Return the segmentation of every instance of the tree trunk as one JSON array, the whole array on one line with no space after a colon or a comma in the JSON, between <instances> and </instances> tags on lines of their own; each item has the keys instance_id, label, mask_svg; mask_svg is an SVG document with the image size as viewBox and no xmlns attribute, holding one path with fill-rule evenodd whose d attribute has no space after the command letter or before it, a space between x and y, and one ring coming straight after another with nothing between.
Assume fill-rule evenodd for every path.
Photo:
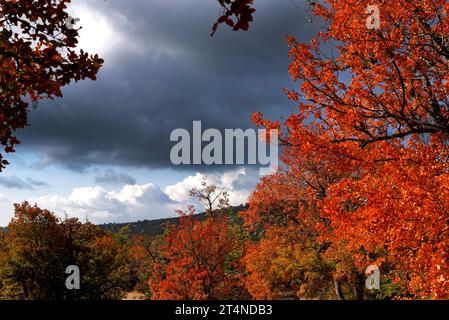
<instances>
[{"instance_id":1,"label":"tree trunk","mask_svg":"<svg viewBox=\"0 0 449 320\"><path fill-rule=\"evenodd\" d=\"M355 300L363 300L364 298L365 279L363 276L364 275L358 275L356 279L356 283L354 285L353 291Z\"/></svg>"},{"instance_id":2,"label":"tree trunk","mask_svg":"<svg viewBox=\"0 0 449 320\"><path fill-rule=\"evenodd\" d=\"M344 297L342 292L341 287L340 281L336 280L334 280L335 292L338 300L344 300Z\"/></svg>"}]
</instances>

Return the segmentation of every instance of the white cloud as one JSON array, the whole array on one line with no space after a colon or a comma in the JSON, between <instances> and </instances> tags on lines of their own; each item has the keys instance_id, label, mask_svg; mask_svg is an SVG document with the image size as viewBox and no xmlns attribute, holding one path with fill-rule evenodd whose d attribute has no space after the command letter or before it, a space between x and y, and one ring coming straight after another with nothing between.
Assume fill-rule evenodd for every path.
<instances>
[{"instance_id":1,"label":"white cloud","mask_svg":"<svg viewBox=\"0 0 449 320\"><path fill-rule=\"evenodd\" d=\"M77 217L83 220L87 218L94 223L119 222L129 222L145 219L149 220L167 217L175 217L177 209L185 209L188 204L193 204L188 194L193 187L201 187L201 183L204 178L208 183L213 184L228 191L231 205L240 205L246 202L259 177L257 170L251 171L244 169L240 169L218 174L206 175L199 173L193 176L188 176L180 182L167 187L163 190L151 183L127 185L118 190L107 190L101 186L90 186L73 189L69 195L46 195L27 199L29 202L54 212L62 217L66 213L72 217Z\"/></svg>"},{"instance_id":2,"label":"white cloud","mask_svg":"<svg viewBox=\"0 0 449 320\"><path fill-rule=\"evenodd\" d=\"M189 191L193 188L197 188L201 187L201 182L205 179L207 183L216 185L219 188L223 188L228 192L231 205L236 205L245 204L256 184L259 178L257 171L251 171L244 168L226 172L222 174L205 175L198 172L195 176L189 176L177 184L166 187L164 191L172 200L180 202L185 202L189 201Z\"/></svg>"},{"instance_id":3,"label":"white cloud","mask_svg":"<svg viewBox=\"0 0 449 320\"><path fill-rule=\"evenodd\" d=\"M79 31L79 39L78 48L82 49L90 53L95 53L104 55L105 53L120 47L125 41L122 33L116 28L114 24L107 15L98 10L93 9L88 3L78 2L80 3L72 3L69 7L69 12L73 18L80 19L74 26L77 30L81 27Z\"/></svg>"},{"instance_id":4,"label":"white cloud","mask_svg":"<svg viewBox=\"0 0 449 320\"><path fill-rule=\"evenodd\" d=\"M117 191L108 191L101 187L91 187L75 188L69 196L51 195L42 196L37 198L29 199L30 203L37 203L38 206L48 209L60 215L65 212L70 216L74 216L82 219L87 218L94 223L115 222L126 222L144 219L154 219L171 216L175 215L176 204L171 200L157 187L150 183L142 185L128 185Z\"/></svg>"}]
</instances>

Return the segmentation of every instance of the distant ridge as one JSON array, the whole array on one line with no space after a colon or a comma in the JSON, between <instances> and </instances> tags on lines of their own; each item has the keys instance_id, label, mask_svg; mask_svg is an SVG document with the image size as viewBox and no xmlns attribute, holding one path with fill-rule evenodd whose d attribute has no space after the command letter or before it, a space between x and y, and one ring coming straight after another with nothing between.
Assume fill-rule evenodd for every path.
<instances>
[{"instance_id":1,"label":"distant ridge","mask_svg":"<svg viewBox=\"0 0 449 320\"><path fill-rule=\"evenodd\" d=\"M164 226L168 224L171 225L178 225L180 221L179 217L174 218L169 218L150 220L146 220L134 222L126 223L114 223L102 224L98 226L114 233L119 232L122 228L127 227L128 231L131 235L142 235L153 236L161 234L164 232ZM247 206L241 205L235 207L231 207L231 215L235 216L238 212L246 210ZM204 221L205 213L200 213L195 216Z\"/></svg>"},{"instance_id":2,"label":"distant ridge","mask_svg":"<svg viewBox=\"0 0 449 320\"><path fill-rule=\"evenodd\" d=\"M98 225L99 227L112 232L115 233L119 232L122 228L127 227L128 231L131 235L144 235L153 236L161 234L164 232L164 226L168 224L171 225L178 225L180 221L179 216L174 218L167 218L151 220L146 220L134 222L124 223L112 223L102 224ZM239 206L231 207L231 215L235 217L239 211L243 211L247 209L247 205L241 205ZM205 216L204 212L196 215L200 220L204 220ZM8 228L6 227L0 227L0 232L7 232Z\"/></svg>"}]
</instances>

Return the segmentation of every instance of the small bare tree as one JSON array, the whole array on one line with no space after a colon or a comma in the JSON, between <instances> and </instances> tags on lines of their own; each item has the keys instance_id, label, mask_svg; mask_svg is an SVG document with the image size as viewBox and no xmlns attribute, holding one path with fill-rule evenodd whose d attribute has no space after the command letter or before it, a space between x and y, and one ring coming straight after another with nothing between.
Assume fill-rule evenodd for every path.
<instances>
[{"instance_id":1,"label":"small bare tree","mask_svg":"<svg viewBox=\"0 0 449 320\"><path fill-rule=\"evenodd\" d=\"M230 206L229 201L229 195L225 189L218 189L215 185L207 183L206 179L203 179L201 183L201 188L192 188L189 193L192 198L201 201L205 206L207 216L208 215L213 216L221 213Z\"/></svg>"}]
</instances>

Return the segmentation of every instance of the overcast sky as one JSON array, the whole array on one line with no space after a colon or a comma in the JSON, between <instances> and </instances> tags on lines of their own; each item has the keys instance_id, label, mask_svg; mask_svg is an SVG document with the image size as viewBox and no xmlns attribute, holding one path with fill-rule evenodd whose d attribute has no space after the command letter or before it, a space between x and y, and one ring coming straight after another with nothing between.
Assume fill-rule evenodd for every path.
<instances>
[{"instance_id":1,"label":"overcast sky","mask_svg":"<svg viewBox=\"0 0 449 320\"><path fill-rule=\"evenodd\" d=\"M91 53L98 53L106 60L96 82L89 80L75 83L64 89L64 97L53 101L41 102L36 110L30 112L30 127L18 132L22 143L15 154L8 157L12 164L0 175L0 225L6 225L12 216L14 203L26 200L61 214L67 214L96 222L121 222L175 216L174 210L185 207L188 200L188 190L207 176L209 181L230 190L232 204L244 203L260 177L254 168L237 167L174 167L169 158L172 143L169 139L171 131L177 128L191 129L193 120L201 120L204 127L221 129L230 128L253 128L250 118L252 112L259 111L273 118L286 117L294 107L281 91L285 87L292 87L288 73L288 49L285 42L285 35L293 35L303 41L309 40L318 30L317 24L308 22L305 16L309 16L303 0L296 0L296 6L289 0L256 0L255 21L248 32L234 32L222 25L213 38L209 37L211 26L219 14L218 2L211 0L74 0L69 12L81 20L78 24L82 26L80 46Z\"/></svg>"}]
</instances>

